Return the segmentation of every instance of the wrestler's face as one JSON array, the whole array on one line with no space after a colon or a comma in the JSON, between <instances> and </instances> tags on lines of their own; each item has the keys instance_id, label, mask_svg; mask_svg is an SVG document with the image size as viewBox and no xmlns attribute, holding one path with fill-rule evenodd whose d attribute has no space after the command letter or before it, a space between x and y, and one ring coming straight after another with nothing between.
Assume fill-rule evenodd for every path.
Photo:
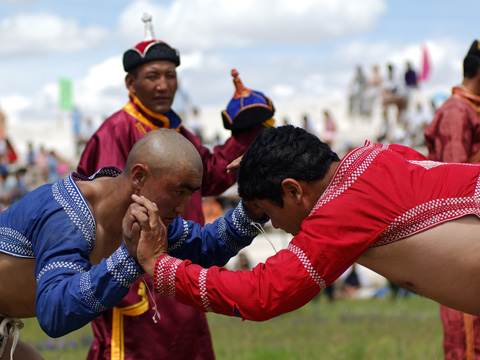
<instances>
[{"instance_id":1,"label":"wrestler's face","mask_svg":"<svg viewBox=\"0 0 480 360\"><path fill-rule=\"evenodd\" d=\"M156 178L152 177L146 182L139 195L143 195L157 205L161 219L166 226L170 225L180 214L185 213L188 207L190 199L193 193L199 189L202 181L202 171L184 168L170 173L165 174Z\"/></svg>"},{"instance_id":2,"label":"wrestler's face","mask_svg":"<svg viewBox=\"0 0 480 360\"><path fill-rule=\"evenodd\" d=\"M142 65L135 69L132 73L127 75L126 80L126 85L129 91L134 94L147 109L159 114L164 114L170 110L177 88L177 81L176 68L173 62L166 60L157 60Z\"/></svg>"},{"instance_id":3,"label":"wrestler's face","mask_svg":"<svg viewBox=\"0 0 480 360\"><path fill-rule=\"evenodd\" d=\"M284 202L283 207L278 206L278 205L270 200L266 199L260 200L255 198L254 205L263 212L270 217L271 224L275 228L281 229L288 233L292 234L293 236L297 235L301 228L301 224L305 217L302 213L299 209L295 207L289 202Z\"/></svg>"}]
</instances>

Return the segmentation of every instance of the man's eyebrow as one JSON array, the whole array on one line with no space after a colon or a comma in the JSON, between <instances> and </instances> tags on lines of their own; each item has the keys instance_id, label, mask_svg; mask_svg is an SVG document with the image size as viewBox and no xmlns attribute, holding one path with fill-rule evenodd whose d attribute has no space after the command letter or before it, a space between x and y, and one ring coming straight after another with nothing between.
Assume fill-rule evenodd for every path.
<instances>
[{"instance_id":1,"label":"man's eyebrow","mask_svg":"<svg viewBox=\"0 0 480 360\"><path fill-rule=\"evenodd\" d=\"M183 188L185 188L192 192L199 190L200 190L200 187L195 188L190 185L190 184L182 182L179 186Z\"/></svg>"}]
</instances>

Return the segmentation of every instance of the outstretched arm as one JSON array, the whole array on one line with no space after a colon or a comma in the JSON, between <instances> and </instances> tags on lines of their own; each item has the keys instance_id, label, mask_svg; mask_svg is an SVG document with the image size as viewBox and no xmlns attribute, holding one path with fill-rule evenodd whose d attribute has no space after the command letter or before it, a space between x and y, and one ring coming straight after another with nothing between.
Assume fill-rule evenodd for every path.
<instances>
[{"instance_id":1,"label":"outstretched arm","mask_svg":"<svg viewBox=\"0 0 480 360\"><path fill-rule=\"evenodd\" d=\"M215 266L206 268L193 264L189 260L183 261L168 254L162 256L157 260L153 274L155 286L158 293L169 296L200 311L213 312L255 321L263 321L296 309L307 303L321 290L341 275L371 245L365 240L366 234L361 231L355 236L350 233L341 239L329 235L324 223L314 220L314 224L299 233L290 243L287 249L280 251L265 262L258 265L251 271L232 271ZM152 276L151 264L147 273Z\"/></svg>"},{"instance_id":2,"label":"outstretched arm","mask_svg":"<svg viewBox=\"0 0 480 360\"><path fill-rule=\"evenodd\" d=\"M246 211L242 202L234 209L229 210L226 215L211 224L207 224L203 227L191 221L186 221L179 217L168 228L166 233L162 222L158 214L156 206L147 199L133 195L132 199L142 211L132 211L131 215L136 218L129 220L132 227L136 220L141 226L140 240L145 239L144 251L155 251L155 254L149 253L144 256L144 259L156 254L155 261L159 255L160 248L152 249L157 245L161 247L161 251L181 259L188 259L202 266L209 267L214 265L223 266L244 247L249 245L253 239L260 232L263 225L268 219L250 204L246 202L245 206L256 218L251 217ZM168 247L165 252L165 242L168 238ZM137 249L137 257L140 250Z\"/></svg>"}]
</instances>

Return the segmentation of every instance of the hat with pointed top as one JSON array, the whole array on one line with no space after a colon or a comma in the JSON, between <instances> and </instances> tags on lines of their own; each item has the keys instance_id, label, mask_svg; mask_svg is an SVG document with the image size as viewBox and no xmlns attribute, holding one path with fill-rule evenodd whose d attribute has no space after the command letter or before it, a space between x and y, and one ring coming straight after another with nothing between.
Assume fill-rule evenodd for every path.
<instances>
[{"instance_id":1,"label":"hat with pointed top","mask_svg":"<svg viewBox=\"0 0 480 360\"><path fill-rule=\"evenodd\" d=\"M261 92L246 88L238 76L239 74L237 70L233 69L231 73L235 87L235 92L226 109L222 111L222 116L225 128L231 130L241 130L266 121L273 117L275 110L272 101Z\"/></svg>"},{"instance_id":2,"label":"hat with pointed top","mask_svg":"<svg viewBox=\"0 0 480 360\"><path fill-rule=\"evenodd\" d=\"M152 16L145 13L142 18L142 20L145 24L145 37L143 41L139 43L133 48L126 51L123 56L123 64L125 72L129 72L139 66L148 62L158 60L165 60L172 61L176 66L180 66L180 58L178 50L174 49L164 42L155 39L152 22Z\"/></svg>"},{"instance_id":3,"label":"hat with pointed top","mask_svg":"<svg viewBox=\"0 0 480 360\"><path fill-rule=\"evenodd\" d=\"M467 56L471 55L475 56L480 57L480 41L478 40L474 40L467 54Z\"/></svg>"}]
</instances>

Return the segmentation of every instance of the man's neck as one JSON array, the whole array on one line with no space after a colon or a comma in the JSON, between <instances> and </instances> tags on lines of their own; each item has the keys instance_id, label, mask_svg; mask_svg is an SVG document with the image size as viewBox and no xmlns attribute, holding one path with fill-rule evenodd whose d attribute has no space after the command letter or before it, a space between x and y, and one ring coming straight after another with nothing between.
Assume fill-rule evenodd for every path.
<instances>
[{"instance_id":1,"label":"man's neck","mask_svg":"<svg viewBox=\"0 0 480 360\"><path fill-rule=\"evenodd\" d=\"M313 187L313 192L311 208L313 209L313 208L330 184L340 163L340 162L336 161L331 164L328 172L323 179L317 182Z\"/></svg>"},{"instance_id":2,"label":"man's neck","mask_svg":"<svg viewBox=\"0 0 480 360\"><path fill-rule=\"evenodd\" d=\"M330 184L340 163L339 161L336 161L331 164L328 172L324 178L321 182L321 186L323 187L322 191L322 195L323 193L327 188Z\"/></svg>"},{"instance_id":3,"label":"man's neck","mask_svg":"<svg viewBox=\"0 0 480 360\"><path fill-rule=\"evenodd\" d=\"M89 182L79 182L78 184L93 214L98 228L102 228L104 231L116 233L121 232L121 224L125 213L131 201L128 194L123 194L122 176L118 176L114 178L102 177Z\"/></svg>"},{"instance_id":4,"label":"man's neck","mask_svg":"<svg viewBox=\"0 0 480 360\"><path fill-rule=\"evenodd\" d=\"M480 70L479 72L475 78L464 78L462 85L465 89L474 94L477 96L480 96Z\"/></svg>"}]
</instances>

